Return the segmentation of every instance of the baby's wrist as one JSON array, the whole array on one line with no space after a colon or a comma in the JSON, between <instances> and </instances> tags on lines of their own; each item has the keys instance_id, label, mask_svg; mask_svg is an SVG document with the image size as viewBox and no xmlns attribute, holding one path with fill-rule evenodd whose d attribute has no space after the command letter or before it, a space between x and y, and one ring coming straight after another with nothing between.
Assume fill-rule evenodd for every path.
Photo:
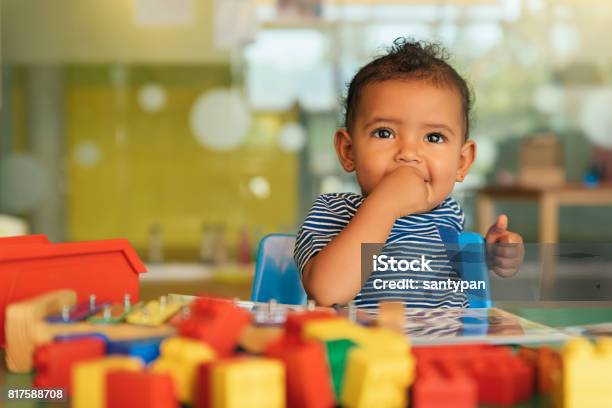
<instances>
[{"instance_id":1,"label":"baby's wrist","mask_svg":"<svg viewBox=\"0 0 612 408\"><path fill-rule=\"evenodd\" d=\"M393 221L401 217L400 210L396 204L396 200L390 199L387 197L383 197L375 192L367 196L362 206L365 206L374 210L379 218L385 219L389 219Z\"/></svg>"}]
</instances>

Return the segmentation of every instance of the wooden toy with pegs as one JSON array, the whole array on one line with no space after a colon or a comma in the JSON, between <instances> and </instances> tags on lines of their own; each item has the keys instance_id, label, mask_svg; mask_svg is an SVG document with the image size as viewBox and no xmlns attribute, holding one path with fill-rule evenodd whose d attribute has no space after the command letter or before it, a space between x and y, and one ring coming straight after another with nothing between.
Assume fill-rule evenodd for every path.
<instances>
[{"instance_id":1,"label":"wooden toy with pegs","mask_svg":"<svg viewBox=\"0 0 612 408\"><path fill-rule=\"evenodd\" d=\"M96 313L100 310L110 305L110 303L96 303L96 297L93 293L89 298L89 301L80 303L73 307L64 304L60 315L52 315L47 317L47 321L51 323L72 323L84 320L90 316Z\"/></svg>"},{"instance_id":2,"label":"wooden toy with pegs","mask_svg":"<svg viewBox=\"0 0 612 408\"><path fill-rule=\"evenodd\" d=\"M184 306L183 302L171 297L169 301L167 296L161 296L159 300L148 301L145 305L127 314L125 318L126 322L136 325L151 326L158 326L163 324L179 311Z\"/></svg>"},{"instance_id":3,"label":"wooden toy with pegs","mask_svg":"<svg viewBox=\"0 0 612 408\"><path fill-rule=\"evenodd\" d=\"M67 306L73 306L76 302L76 293L68 290L58 290L28 300L10 304L6 311L6 363L9 370L13 372L29 372L33 365L33 354L36 347L49 342L56 336L89 333L100 333L109 339L122 340L168 336L175 333L174 327L163 325L155 327L145 327L126 324L104 325L95 325L84 322L78 322L73 324L55 323L50 323L45 320L48 315L60 313Z\"/></svg>"},{"instance_id":4,"label":"wooden toy with pegs","mask_svg":"<svg viewBox=\"0 0 612 408\"><path fill-rule=\"evenodd\" d=\"M118 303L110 305L106 305L96 314L88 318L88 321L93 324L116 324L124 321L127 315L141 308L144 303L140 302L132 305L129 294L125 294L123 304Z\"/></svg>"}]
</instances>

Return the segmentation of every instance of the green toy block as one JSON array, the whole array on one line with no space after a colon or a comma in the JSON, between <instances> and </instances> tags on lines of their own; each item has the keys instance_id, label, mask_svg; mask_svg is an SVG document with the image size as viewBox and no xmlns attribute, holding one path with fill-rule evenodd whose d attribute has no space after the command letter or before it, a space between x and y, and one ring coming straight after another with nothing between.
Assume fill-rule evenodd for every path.
<instances>
[{"instance_id":1,"label":"green toy block","mask_svg":"<svg viewBox=\"0 0 612 408\"><path fill-rule=\"evenodd\" d=\"M336 401L340 398L346 363L348 352L357 345L353 341L346 339L340 339L327 341L325 343L333 384Z\"/></svg>"}]
</instances>

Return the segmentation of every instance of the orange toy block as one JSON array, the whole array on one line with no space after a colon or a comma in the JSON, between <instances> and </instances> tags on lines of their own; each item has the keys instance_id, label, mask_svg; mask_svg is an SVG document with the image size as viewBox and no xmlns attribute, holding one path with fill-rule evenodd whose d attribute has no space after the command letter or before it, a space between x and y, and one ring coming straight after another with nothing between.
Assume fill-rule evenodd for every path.
<instances>
[{"instance_id":1,"label":"orange toy block","mask_svg":"<svg viewBox=\"0 0 612 408\"><path fill-rule=\"evenodd\" d=\"M133 301L138 302L139 274L147 270L127 240L123 239L52 244L45 236L35 235L9 238L0 238L0 347L5 345L5 310L11 303L16 302L54 290L70 289L76 292L78 302L86 302L91 294L95 294L98 302L120 302L128 293Z\"/></svg>"},{"instance_id":2,"label":"orange toy block","mask_svg":"<svg viewBox=\"0 0 612 408\"><path fill-rule=\"evenodd\" d=\"M334 406L334 395L330 373L328 365L326 352L322 343L314 341L293 345L289 345L280 339L267 347L266 356L279 359L284 363L286 372L286 398L288 406L298 408L328 408Z\"/></svg>"},{"instance_id":3,"label":"orange toy block","mask_svg":"<svg viewBox=\"0 0 612 408\"><path fill-rule=\"evenodd\" d=\"M107 374L106 381L106 408L179 408L179 403L175 391L173 381L170 375L164 374L158 374L141 371L129 371L122 370L118 371L112 371Z\"/></svg>"}]
</instances>

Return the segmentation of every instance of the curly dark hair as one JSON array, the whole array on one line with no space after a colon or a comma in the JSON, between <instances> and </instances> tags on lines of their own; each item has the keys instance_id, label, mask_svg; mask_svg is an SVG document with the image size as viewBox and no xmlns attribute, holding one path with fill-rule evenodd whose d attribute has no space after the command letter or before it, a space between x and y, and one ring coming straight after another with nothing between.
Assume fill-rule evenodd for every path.
<instances>
[{"instance_id":1,"label":"curly dark hair","mask_svg":"<svg viewBox=\"0 0 612 408\"><path fill-rule=\"evenodd\" d=\"M438 86L452 86L456 88L460 95L465 121L465 140L469 134L470 113L473 102L473 95L465 79L448 63L449 55L445 48L439 44L412 40L401 37L394 40L393 44L388 50L386 54L377 58L361 68L353 78L349 85L345 105L344 125L350 132L357 112L361 93L366 84L396 79L410 79L427 80Z\"/></svg>"}]
</instances>

